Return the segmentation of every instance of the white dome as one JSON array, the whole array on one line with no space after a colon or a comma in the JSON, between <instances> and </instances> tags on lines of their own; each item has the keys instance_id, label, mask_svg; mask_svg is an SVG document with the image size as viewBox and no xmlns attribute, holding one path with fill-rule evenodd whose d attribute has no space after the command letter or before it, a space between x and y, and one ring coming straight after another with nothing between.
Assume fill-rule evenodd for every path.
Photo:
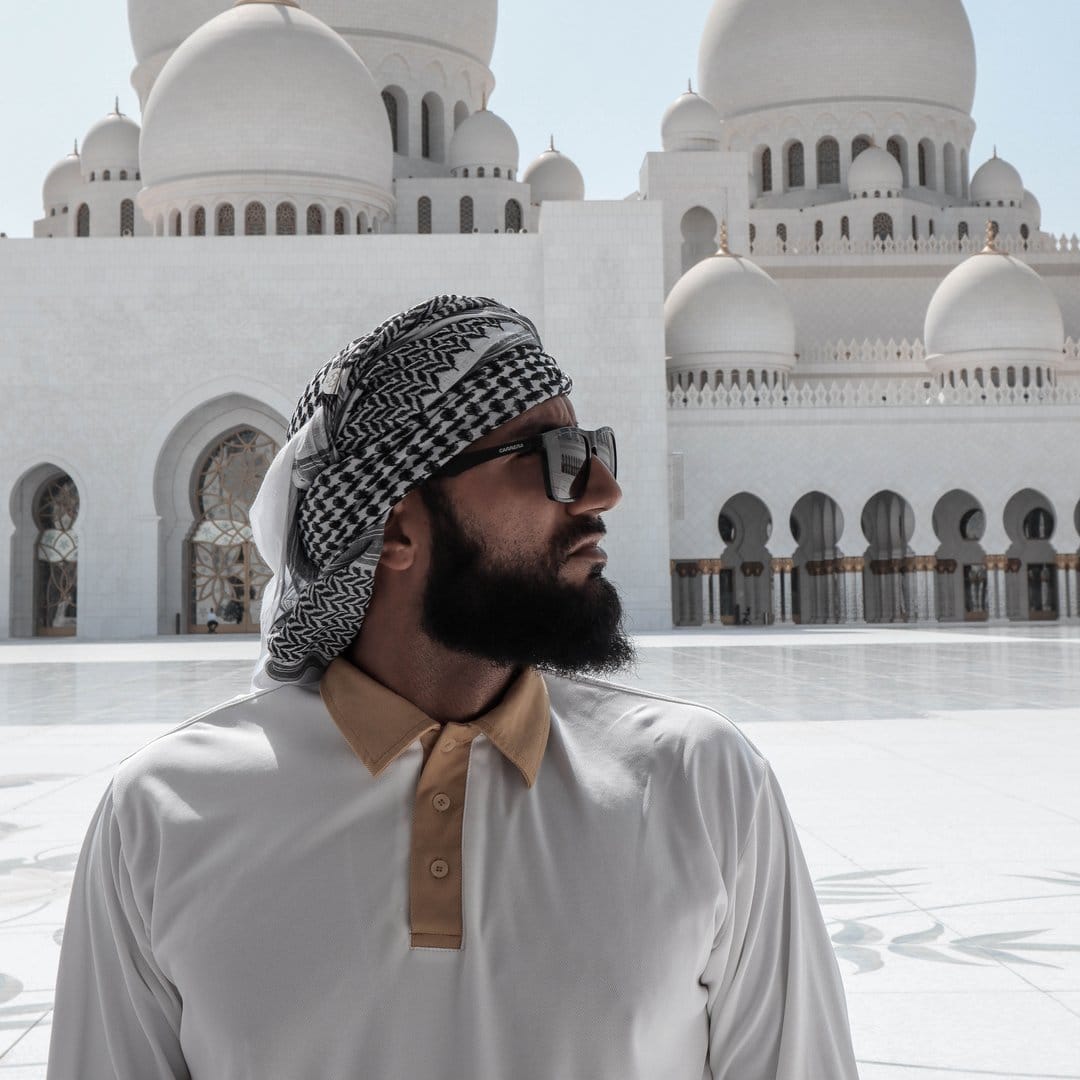
<instances>
[{"instance_id":1,"label":"white dome","mask_svg":"<svg viewBox=\"0 0 1080 1080\"><path fill-rule=\"evenodd\" d=\"M518 170L519 148L516 136L505 120L485 108L470 115L455 130L451 139L448 154L448 164L452 172L468 167L471 172L480 166L486 169Z\"/></svg>"},{"instance_id":2,"label":"white dome","mask_svg":"<svg viewBox=\"0 0 1080 1080\"><path fill-rule=\"evenodd\" d=\"M120 113L118 108L93 125L84 137L82 152L82 167L85 177L93 173L100 179L102 171L111 170L113 180L118 179L118 171L123 169L129 171L129 178L133 181L139 165L140 129L138 124L125 115Z\"/></svg>"},{"instance_id":3,"label":"white dome","mask_svg":"<svg viewBox=\"0 0 1080 1080\"><path fill-rule=\"evenodd\" d=\"M1064 327L1061 311L1050 289L1033 269L1014 257L990 249L966 259L944 279L933 296L927 311L924 334L928 364L933 371L1016 362L1059 364L1063 362Z\"/></svg>"},{"instance_id":4,"label":"white dome","mask_svg":"<svg viewBox=\"0 0 1080 1080\"><path fill-rule=\"evenodd\" d=\"M261 0L247 0L200 27L171 57L154 87L143 115L142 158L144 208L156 201L153 189L168 185L191 196L235 191L294 190L298 194L357 200L370 199L387 209L391 204L392 153L390 132L380 92L365 65L341 37L298 7Z\"/></svg>"},{"instance_id":5,"label":"white dome","mask_svg":"<svg viewBox=\"0 0 1080 1080\"><path fill-rule=\"evenodd\" d=\"M790 370L795 364L795 326L790 306L777 283L751 260L721 252L696 264L678 281L665 302L665 322L668 371L695 371L719 368L775 369Z\"/></svg>"},{"instance_id":6,"label":"white dome","mask_svg":"<svg viewBox=\"0 0 1080 1080\"><path fill-rule=\"evenodd\" d=\"M1025 190L1023 194L1022 208L1029 213L1031 220L1030 224L1033 229L1038 230L1041 228L1041 205L1039 201L1032 192Z\"/></svg>"},{"instance_id":7,"label":"white dome","mask_svg":"<svg viewBox=\"0 0 1080 1080\"><path fill-rule=\"evenodd\" d=\"M719 150L722 131L722 121L715 107L704 98L689 89L675 100L665 111L661 126L663 151Z\"/></svg>"},{"instance_id":8,"label":"white dome","mask_svg":"<svg viewBox=\"0 0 1080 1080\"><path fill-rule=\"evenodd\" d=\"M848 172L848 191L854 197L860 197L865 194L869 197L874 197L877 192L882 196L899 195L904 187L901 166L888 151L876 146L870 146L862 151L853 161Z\"/></svg>"},{"instance_id":9,"label":"white dome","mask_svg":"<svg viewBox=\"0 0 1080 1080\"><path fill-rule=\"evenodd\" d=\"M976 63L974 41L962 0L907 0L903 3L886 3L881 0L816 0L812 3L783 0L714 0L699 48L699 78L701 91L726 118L759 110L815 102L829 103L889 100L917 102L923 107L936 105L970 114L975 88Z\"/></svg>"},{"instance_id":10,"label":"white dome","mask_svg":"<svg viewBox=\"0 0 1080 1080\"><path fill-rule=\"evenodd\" d=\"M73 201L73 197L82 183L82 174L80 157L77 148L54 165L47 174L43 184L43 206L46 211L69 204Z\"/></svg>"},{"instance_id":11,"label":"white dome","mask_svg":"<svg viewBox=\"0 0 1080 1080\"><path fill-rule=\"evenodd\" d=\"M970 199L975 205L995 206L1001 203L1007 206L1020 206L1024 197L1024 187L1020 174L1011 164L997 156L996 151L994 156L983 164L972 177L970 183Z\"/></svg>"},{"instance_id":12,"label":"white dome","mask_svg":"<svg viewBox=\"0 0 1080 1080\"><path fill-rule=\"evenodd\" d=\"M493 55L497 23L497 0L393 0L300 0L304 9L343 35L386 36L427 43L464 53L488 66ZM172 52L198 28L230 7L233 0L128 0L128 16L131 39L137 61L142 65L159 54Z\"/></svg>"},{"instance_id":13,"label":"white dome","mask_svg":"<svg viewBox=\"0 0 1080 1080\"><path fill-rule=\"evenodd\" d=\"M527 166L521 177L522 182L529 184L531 188L530 202L538 206L546 201L580 201L585 199L585 186L583 177L575 162L555 149L553 139L551 146Z\"/></svg>"}]
</instances>

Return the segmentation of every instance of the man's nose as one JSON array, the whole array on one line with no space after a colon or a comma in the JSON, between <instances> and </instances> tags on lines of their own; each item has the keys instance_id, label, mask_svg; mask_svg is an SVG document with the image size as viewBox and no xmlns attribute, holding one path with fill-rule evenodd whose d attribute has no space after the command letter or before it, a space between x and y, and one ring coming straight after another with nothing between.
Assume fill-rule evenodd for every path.
<instances>
[{"instance_id":1,"label":"man's nose","mask_svg":"<svg viewBox=\"0 0 1080 1080\"><path fill-rule=\"evenodd\" d=\"M590 462L588 480L582 495L567 507L574 514L598 514L613 509L621 501L622 493L620 486L610 471L603 463L594 452Z\"/></svg>"}]
</instances>

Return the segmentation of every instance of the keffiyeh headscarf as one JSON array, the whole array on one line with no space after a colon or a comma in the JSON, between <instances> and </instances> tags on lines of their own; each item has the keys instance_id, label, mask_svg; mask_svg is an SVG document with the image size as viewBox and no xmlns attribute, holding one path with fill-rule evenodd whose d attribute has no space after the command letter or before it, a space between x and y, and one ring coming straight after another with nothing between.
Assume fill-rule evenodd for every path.
<instances>
[{"instance_id":1,"label":"keffiyeh headscarf","mask_svg":"<svg viewBox=\"0 0 1080 1080\"><path fill-rule=\"evenodd\" d=\"M263 597L261 616L262 648L252 685L256 688L317 680L331 660L346 650L359 631L371 598L386 518L394 505L470 444L535 405L571 390L571 381L544 351L534 324L510 308L487 298L442 296L401 313L345 348L316 374L302 394L289 426L287 442L271 464L250 514L257 548L274 575Z\"/></svg>"}]
</instances>

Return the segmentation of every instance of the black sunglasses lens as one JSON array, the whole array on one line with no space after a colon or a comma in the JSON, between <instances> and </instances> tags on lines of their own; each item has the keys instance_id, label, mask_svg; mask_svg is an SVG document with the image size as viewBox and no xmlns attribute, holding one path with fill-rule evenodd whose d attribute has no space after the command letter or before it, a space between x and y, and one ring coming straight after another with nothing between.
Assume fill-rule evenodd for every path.
<instances>
[{"instance_id":1,"label":"black sunglasses lens","mask_svg":"<svg viewBox=\"0 0 1080 1080\"><path fill-rule=\"evenodd\" d=\"M611 428L606 427L597 430L594 434L597 456L614 478L617 474L617 454L614 433Z\"/></svg>"},{"instance_id":2,"label":"black sunglasses lens","mask_svg":"<svg viewBox=\"0 0 1080 1080\"><path fill-rule=\"evenodd\" d=\"M583 473L589 457L589 450L587 442L577 431L570 429L563 429L552 433L547 445L548 461L548 473L551 480L552 496L558 501L571 502L581 494L578 482Z\"/></svg>"}]
</instances>

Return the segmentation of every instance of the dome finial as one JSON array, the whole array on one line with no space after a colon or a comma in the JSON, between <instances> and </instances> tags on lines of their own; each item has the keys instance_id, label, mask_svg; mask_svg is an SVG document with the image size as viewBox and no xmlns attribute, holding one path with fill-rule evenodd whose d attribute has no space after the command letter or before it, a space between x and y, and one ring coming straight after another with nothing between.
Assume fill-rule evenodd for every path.
<instances>
[{"instance_id":1,"label":"dome finial","mask_svg":"<svg viewBox=\"0 0 1080 1080\"><path fill-rule=\"evenodd\" d=\"M554 152L556 151L554 140L554 136L555 135L551 134L549 144L549 151Z\"/></svg>"},{"instance_id":2,"label":"dome finial","mask_svg":"<svg viewBox=\"0 0 1080 1080\"><path fill-rule=\"evenodd\" d=\"M986 244L982 253L1000 253L996 245L996 241L999 234L999 227L997 221L989 220L986 226Z\"/></svg>"},{"instance_id":3,"label":"dome finial","mask_svg":"<svg viewBox=\"0 0 1080 1080\"><path fill-rule=\"evenodd\" d=\"M73 156L79 156L78 138L77 137L74 141Z\"/></svg>"},{"instance_id":4,"label":"dome finial","mask_svg":"<svg viewBox=\"0 0 1080 1080\"><path fill-rule=\"evenodd\" d=\"M995 160L998 156L996 144L995 144L993 148L993 157Z\"/></svg>"},{"instance_id":5,"label":"dome finial","mask_svg":"<svg viewBox=\"0 0 1080 1080\"><path fill-rule=\"evenodd\" d=\"M688 78L687 87L688 87L687 92L689 93L693 93L692 80L691 78Z\"/></svg>"},{"instance_id":6,"label":"dome finial","mask_svg":"<svg viewBox=\"0 0 1080 1080\"><path fill-rule=\"evenodd\" d=\"M487 111L488 93L486 89L482 90L482 102L481 111Z\"/></svg>"},{"instance_id":7,"label":"dome finial","mask_svg":"<svg viewBox=\"0 0 1080 1080\"><path fill-rule=\"evenodd\" d=\"M720 227L720 233L719 246L717 254L720 255L730 256L728 229L726 218L721 220Z\"/></svg>"},{"instance_id":8,"label":"dome finial","mask_svg":"<svg viewBox=\"0 0 1080 1080\"><path fill-rule=\"evenodd\" d=\"M120 111L119 104L119 99L117 94L114 101L114 106L113 115L122 115Z\"/></svg>"}]
</instances>

